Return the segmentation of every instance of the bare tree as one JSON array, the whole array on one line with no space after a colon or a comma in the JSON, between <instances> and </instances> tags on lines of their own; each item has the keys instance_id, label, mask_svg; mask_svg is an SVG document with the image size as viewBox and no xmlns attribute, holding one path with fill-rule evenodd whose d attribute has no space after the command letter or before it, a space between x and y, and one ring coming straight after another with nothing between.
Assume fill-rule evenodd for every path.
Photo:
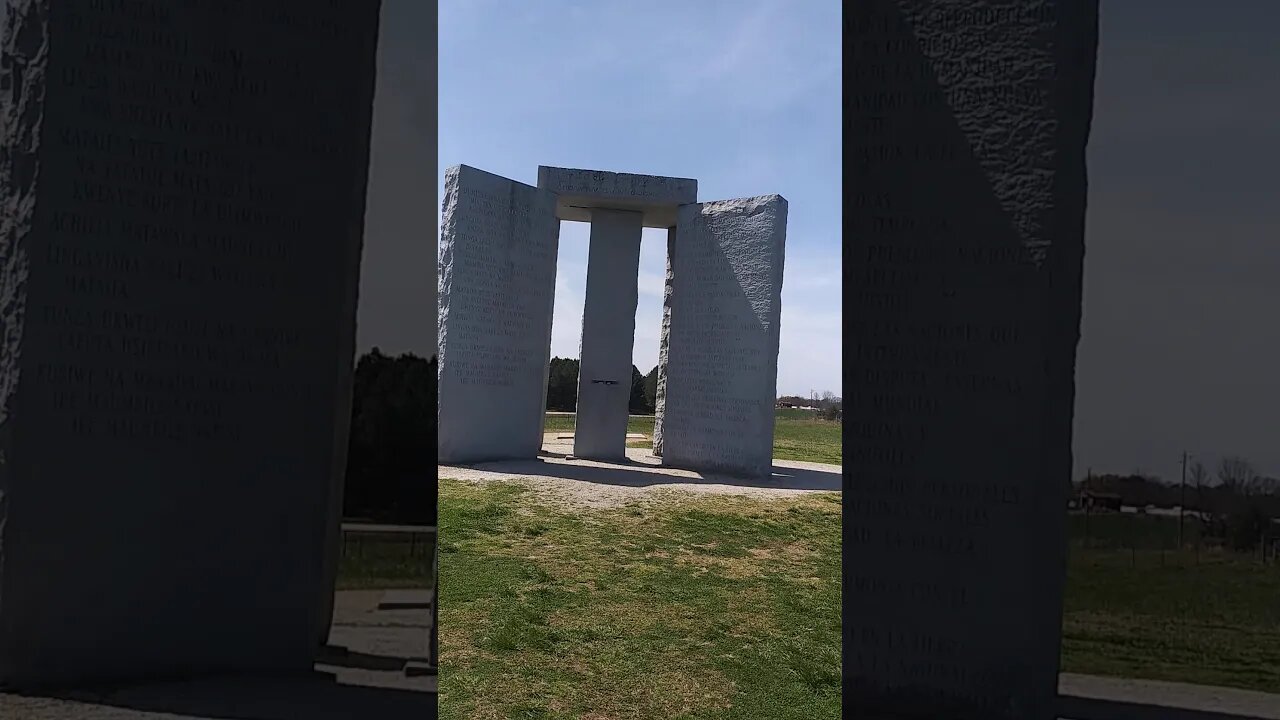
<instances>
[{"instance_id":1,"label":"bare tree","mask_svg":"<svg viewBox=\"0 0 1280 720\"><path fill-rule=\"evenodd\" d=\"M1222 485L1234 494L1245 495L1250 494L1253 485L1252 481L1256 474L1253 467L1246 459L1236 456L1227 456L1220 459L1217 476Z\"/></svg>"},{"instance_id":2,"label":"bare tree","mask_svg":"<svg viewBox=\"0 0 1280 720\"><path fill-rule=\"evenodd\" d=\"M1266 496L1275 495L1280 489L1280 479L1267 476L1255 476L1252 481L1252 489L1255 494Z\"/></svg>"}]
</instances>

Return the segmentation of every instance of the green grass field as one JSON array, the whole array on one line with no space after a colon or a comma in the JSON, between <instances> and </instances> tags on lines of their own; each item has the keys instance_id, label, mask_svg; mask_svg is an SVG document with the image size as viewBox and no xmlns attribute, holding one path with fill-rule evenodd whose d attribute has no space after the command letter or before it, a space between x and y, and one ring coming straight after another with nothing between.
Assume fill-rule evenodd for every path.
<instances>
[{"instance_id":1,"label":"green grass field","mask_svg":"<svg viewBox=\"0 0 1280 720\"><path fill-rule=\"evenodd\" d=\"M581 511L546 506L522 487L507 483L477 485L441 479L440 717L455 720L645 718L805 720L840 717L840 507L837 493L816 494L796 499L761 501L732 497L671 499L616 509Z\"/></svg>"},{"instance_id":2,"label":"green grass field","mask_svg":"<svg viewBox=\"0 0 1280 720\"><path fill-rule=\"evenodd\" d=\"M442 619L445 677L442 688L458 711L445 717L585 717L589 707L639 708L633 717L745 718L767 692L751 685L753 673L768 678L768 692L788 698L776 718L823 712L829 688L816 680L825 670L802 656L828 657L839 667L839 496L826 494L797 501L691 500L612 511L568 512L541 506L515 485L474 486L442 480L440 496L447 545L442 546L443 608L455 607ZM1063 625L1062 669L1067 672L1183 682L1280 692L1280 566L1206 545L1197 553L1194 522L1186 525L1184 550L1177 551L1177 518L1094 515L1088 521L1073 515ZM495 700L504 681L527 689L507 705ZM699 673L707 682L680 687L679 673ZM779 653L779 666L768 674L764 649Z\"/></svg>"},{"instance_id":3,"label":"green grass field","mask_svg":"<svg viewBox=\"0 0 1280 720\"><path fill-rule=\"evenodd\" d=\"M1194 523L1188 522L1184 534L1185 548L1178 551L1178 519L1113 515L1090 516L1086 543L1084 516L1072 516L1063 633L1063 670L1070 672L1229 686L1280 693L1280 566L1260 563L1257 558L1205 546L1197 553Z\"/></svg>"},{"instance_id":4,"label":"green grass field","mask_svg":"<svg viewBox=\"0 0 1280 720\"><path fill-rule=\"evenodd\" d=\"M774 457L778 459L838 464L842 463L841 423L821 420L810 411L784 409L777 411L774 440ZM629 447L650 448L655 418L631 416L628 425L628 433L641 433L651 440L628 442ZM575 416L547 414L543 430L548 433L557 432L572 432L575 426Z\"/></svg>"},{"instance_id":5,"label":"green grass field","mask_svg":"<svg viewBox=\"0 0 1280 720\"><path fill-rule=\"evenodd\" d=\"M735 500L690 500L657 508L565 515L524 499L513 486L495 485L484 489L441 481L441 520L451 544L442 548L444 604L458 608L442 620L445 704L446 717L582 718L598 702L603 717L749 718L821 716L828 694L836 691L839 650L839 509L834 498L764 504ZM1217 685L1280 693L1280 565L1218 548L1197 537L1198 523L1188 519L1179 540L1178 518L1121 514L1072 515L1069 519L1069 555L1063 624L1062 668L1066 672ZM819 422L801 411L779 412L775 456L839 463L840 424ZM547 431L573 431L572 415L547 417ZM504 705L496 700L503 683L522 688L520 698ZM628 432L652 434L653 418L632 418ZM778 666L769 671L763 649L777 654ZM806 653L831 658L832 665L800 658ZM769 692L789 699L768 706ZM785 563L756 562L782 556Z\"/></svg>"},{"instance_id":6,"label":"green grass field","mask_svg":"<svg viewBox=\"0 0 1280 720\"><path fill-rule=\"evenodd\" d=\"M339 556L338 590L391 589L429 589L433 582L430 564L434 547L431 543L425 546L420 543L412 551L409 542L379 540L351 541Z\"/></svg>"}]
</instances>

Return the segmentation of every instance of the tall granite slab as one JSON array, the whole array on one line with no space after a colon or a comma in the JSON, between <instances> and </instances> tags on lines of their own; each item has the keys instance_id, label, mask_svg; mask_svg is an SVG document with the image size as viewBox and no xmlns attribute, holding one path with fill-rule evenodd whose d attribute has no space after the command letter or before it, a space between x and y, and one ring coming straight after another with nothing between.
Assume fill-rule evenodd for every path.
<instances>
[{"instance_id":1,"label":"tall granite slab","mask_svg":"<svg viewBox=\"0 0 1280 720\"><path fill-rule=\"evenodd\" d=\"M848 277L845 294L845 473L844 682L846 712L897 717L1047 720L1055 717L1065 557L1065 487L1070 478L1075 349L1079 338L1086 178L1085 163L1097 39L1098 0L979 1L869 0L850 9L845 37L853 53L847 76L846 197Z\"/></svg>"},{"instance_id":2,"label":"tall granite slab","mask_svg":"<svg viewBox=\"0 0 1280 720\"><path fill-rule=\"evenodd\" d=\"M441 463L462 463L536 457L541 448L552 322L559 226L552 193L463 165L447 170L439 259L439 399L438 450Z\"/></svg>"},{"instance_id":3,"label":"tall granite slab","mask_svg":"<svg viewBox=\"0 0 1280 720\"><path fill-rule=\"evenodd\" d=\"M640 212L594 209L591 213L590 242L580 352L580 362L573 455L580 458L598 460L624 460L632 379L635 320L638 298L638 271L642 229Z\"/></svg>"},{"instance_id":4,"label":"tall granite slab","mask_svg":"<svg viewBox=\"0 0 1280 720\"><path fill-rule=\"evenodd\" d=\"M0 686L17 687L226 671L307 671L327 627L344 469L379 3L66 2L6 0L0 42L0 113L5 151L0 156L0 409Z\"/></svg>"},{"instance_id":5,"label":"tall granite slab","mask_svg":"<svg viewBox=\"0 0 1280 720\"><path fill-rule=\"evenodd\" d=\"M768 477L771 471L776 397L776 383L785 238L788 204L780 195L681 206L671 255L672 287L664 390L662 464L691 469L732 473L752 477Z\"/></svg>"}]
</instances>

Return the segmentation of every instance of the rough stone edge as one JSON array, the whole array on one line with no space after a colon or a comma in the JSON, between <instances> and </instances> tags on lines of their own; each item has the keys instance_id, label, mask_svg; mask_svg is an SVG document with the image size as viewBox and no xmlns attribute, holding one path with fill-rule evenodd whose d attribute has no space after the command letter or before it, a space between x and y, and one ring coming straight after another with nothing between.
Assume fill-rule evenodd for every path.
<instances>
[{"instance_id":1,"label":"rough stone edge","mask_svg":"<svg viewBox=\"0 0 1280 720\"><path fill-rule=\"evenodd\" d=\"M677 227L668 228L666 260L666 272L664 286L656 389L655 394L655 423L652 441L652 454L656 457L662 457L663 419L665 409L666 381L671 319L672 296L674 285L673 256Z\"/></svg>"},{"instance_id":2,"label":"rough stone edge","mask_svg":"<svg viewBox=\"0 0 1280 720\"><path fill-rule=\"evenodd\" d=\"M446 168L444 179L444 194L441 211L441 224L438 236L437 287L437 452L439 457L440 414L443 403L443 386L441 382L449 358L446 351L449 328L448 322L453 277L454 251L452 239L456 232L461 164Z\"/></svg>"},{"instance_id":3,"label":"rough stone edge","mask_svg":"<svg viewBox=\"0 0 1280 720\"><path fill-rule=\"evenodd\" d=\"M29 265L39 172L39 154L49 55L49 0L5 0L1 9L5 12L0 40L0 130L3 134L3 151L0 157L0 249L0 327L4 335L0 341L0 688L14 669L8 665L3 641L8 623L4 616L5 542L13 447L13 404L19 384Z\"/></svg>"},{"instance_id":4,"label":"rough stone edge","mask_svg":"<svg viewBox=\"0 0 1280 720\"><path fill-rule=\"evenodd\" d=\"M774 193L759 196L702 202L697 204L697 214L706 215L710 211L721 213L734 211L741 212L749 212L758 208L770 206L774 204L780 204L784 217L789 206L788 202L782 195Z\"/></svg>"}]
</instances>

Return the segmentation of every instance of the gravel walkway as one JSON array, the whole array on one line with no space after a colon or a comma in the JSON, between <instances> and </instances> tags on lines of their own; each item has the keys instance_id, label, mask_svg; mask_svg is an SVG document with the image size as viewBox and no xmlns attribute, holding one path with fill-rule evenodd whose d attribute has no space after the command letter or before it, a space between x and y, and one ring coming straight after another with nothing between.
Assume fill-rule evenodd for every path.
<instances>
[{"instance_id":1,"label":"gravel walkway","mask_svg":"<svg viewBox=\"0 0 1280 720\"><path fill-rule=\"evenodd\" d=\"M1227 720L1234 717L1243 720L1280 720L1280 695L1236 689L1157 681L1115 678L1070 674L1061 674L1059 688L1062 699L1062 713L1070 713L1070 720L1147 720Z\"/></svg>"},{"instance_id":2,"label":"gravel walkway","mask_svg":"<svg viewBox=\"0 0 1280 720\"><path fill-rule=\"evenodd\" d=\"M822 491L840 492L841 486L841 465L775 460L772 477L756 480L663 467L649 449L627 448L628 463L608 463L566 458L572 451L572 440L552 433L545 436L542 457L535 459L493 462L464 466L442 465L438 467L439 477L471 482L514 481L535 489L545 500L568 506L605 508L652 500L666 493L734 494L761 497L787 497Z\"/></svg>"}]
</instances>

